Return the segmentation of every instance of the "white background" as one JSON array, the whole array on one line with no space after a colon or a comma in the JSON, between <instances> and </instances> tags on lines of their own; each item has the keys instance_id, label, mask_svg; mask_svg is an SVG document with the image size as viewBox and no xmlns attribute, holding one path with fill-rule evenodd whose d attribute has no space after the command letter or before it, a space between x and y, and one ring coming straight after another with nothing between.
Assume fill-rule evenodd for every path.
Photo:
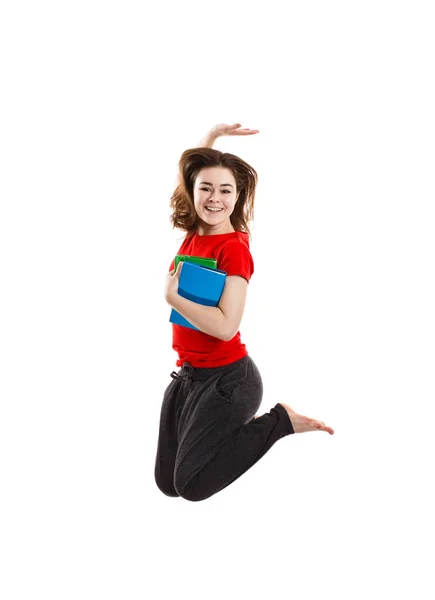
<instances>
[{"instance_id":1,"label":"white background","mask_svg":"<svg viewBox=\"0 0 435 600\"><path fill-rule=\"evenodd\" d=\"M0 175L1 391L0 440L0 594L3 599L184 599L259 598L338 599L434 598L433 569L433 404L435 399L434 180L434 25L429 2L185 2L161 5L143 2L2 2L0 13ZM302 413L322 420L335 429L335 436L320 432L285 437L236 482L204 502L164 497L153 480L161 401L177 357L171 346L170 308L163 298L164 278L185 234L171 228L169 204L182 151L195 145L213 124L237 122L261 132L253 137L221 138L214 147L239 155L259 172L251 246L255 267L241 329L242 339L264 378L263 414L281 400Z\"/></svg>"}]
</instances>

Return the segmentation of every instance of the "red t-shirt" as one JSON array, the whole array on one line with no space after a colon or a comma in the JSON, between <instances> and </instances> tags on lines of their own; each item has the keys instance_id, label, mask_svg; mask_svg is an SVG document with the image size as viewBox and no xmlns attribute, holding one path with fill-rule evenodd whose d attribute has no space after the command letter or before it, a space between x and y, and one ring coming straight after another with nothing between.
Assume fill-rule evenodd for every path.
<instances>
[{"instance_id":1,"label":"red t-shirt","mask_svg":"<svg viewBox=\"0 0 435 600\"><path fill-rule=\"evenodd\" d=\"M216 367L230 364L242 358L248 354L245 344L241 343L240 330L230 341L225 341L200 331L172 323L173 333L173 348L178 354L177 366L181 366L186 360L194 367ZM177 254L215 258L217 262L217 269L225 271L228 276L237 275L243 276L249 282L254 270L254 263L249 247L249 237L247 233L238 231L228 233L203 236L199 235L195 232L189 239L185 238ZM169 271L173 270L174 266L173 258Z\"/></svg>"}]
</instances>

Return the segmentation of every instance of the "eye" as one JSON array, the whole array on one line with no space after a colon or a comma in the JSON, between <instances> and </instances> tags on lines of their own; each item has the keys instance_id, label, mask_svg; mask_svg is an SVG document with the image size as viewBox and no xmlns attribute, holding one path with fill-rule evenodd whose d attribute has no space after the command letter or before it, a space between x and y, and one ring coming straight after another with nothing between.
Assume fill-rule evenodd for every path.
<instances>
[{"instance_id":1,"label":"eye","mask_svg":"<svg viewBox=\"0 0 435 600\"><path fill-rule=\"evenodd\" d=\"M208 188L199 188L200 190L207 191L210 189ZM220 190L228 194L228 193L232 193L228 190Z\"/></svg>"}]
</instances>

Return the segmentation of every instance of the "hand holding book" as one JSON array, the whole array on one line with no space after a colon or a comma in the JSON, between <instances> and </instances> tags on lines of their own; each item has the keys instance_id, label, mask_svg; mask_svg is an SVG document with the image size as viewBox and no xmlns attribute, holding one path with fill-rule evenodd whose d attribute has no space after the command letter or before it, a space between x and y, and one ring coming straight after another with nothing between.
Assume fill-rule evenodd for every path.
<instances>
[{"instance_id":1,"label":"hand holding book","mask_svg":"<svg viewBox=\"0 0 435 600\"><path fill-rule=\"evenodd\" d=\"M226 272L217 269L217 260L203 257L191 257L184 255L177 255L174 262L175 269L168 274L169 280L168 288L172 294L176 284L178 286L175 291L181 296L199 304L210 306L218 306L224 287L226 278ZM176 311L172 309L169 321L179 325L198 330L198 328L194 326ZM182 272L179 265L183 260L184 264Z\"/></svg>"}]
</instances>

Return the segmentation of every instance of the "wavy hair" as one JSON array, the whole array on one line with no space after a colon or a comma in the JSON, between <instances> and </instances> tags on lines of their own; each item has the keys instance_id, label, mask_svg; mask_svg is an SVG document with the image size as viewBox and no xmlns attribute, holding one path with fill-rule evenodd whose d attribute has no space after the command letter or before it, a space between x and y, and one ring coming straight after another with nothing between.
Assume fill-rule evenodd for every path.
<instances>
[{"instance_id":1,"label":"wavy hair","mask_svg":"<svg viewBox=\"0 0 435 600\"><path fill-rule=\"evenodd\" d=\"M170 200L169 205L173 212L169 219L173 227L187 231L186 238L194 234L200 221L194 206L194 196L193 192L194 184L200 170L209 167L222 167L230 169L235 179L238 198L230 218L230 222L235 230L246 232L251 238L251 234L248 224L254 218L254 206L255 192L258 176L254 168L237 156L230 153L224 153L216 149L205 147L200 147L186 150L182 153L179 163L179 169L178 184Z\"/></svg>"}]
</instances>

